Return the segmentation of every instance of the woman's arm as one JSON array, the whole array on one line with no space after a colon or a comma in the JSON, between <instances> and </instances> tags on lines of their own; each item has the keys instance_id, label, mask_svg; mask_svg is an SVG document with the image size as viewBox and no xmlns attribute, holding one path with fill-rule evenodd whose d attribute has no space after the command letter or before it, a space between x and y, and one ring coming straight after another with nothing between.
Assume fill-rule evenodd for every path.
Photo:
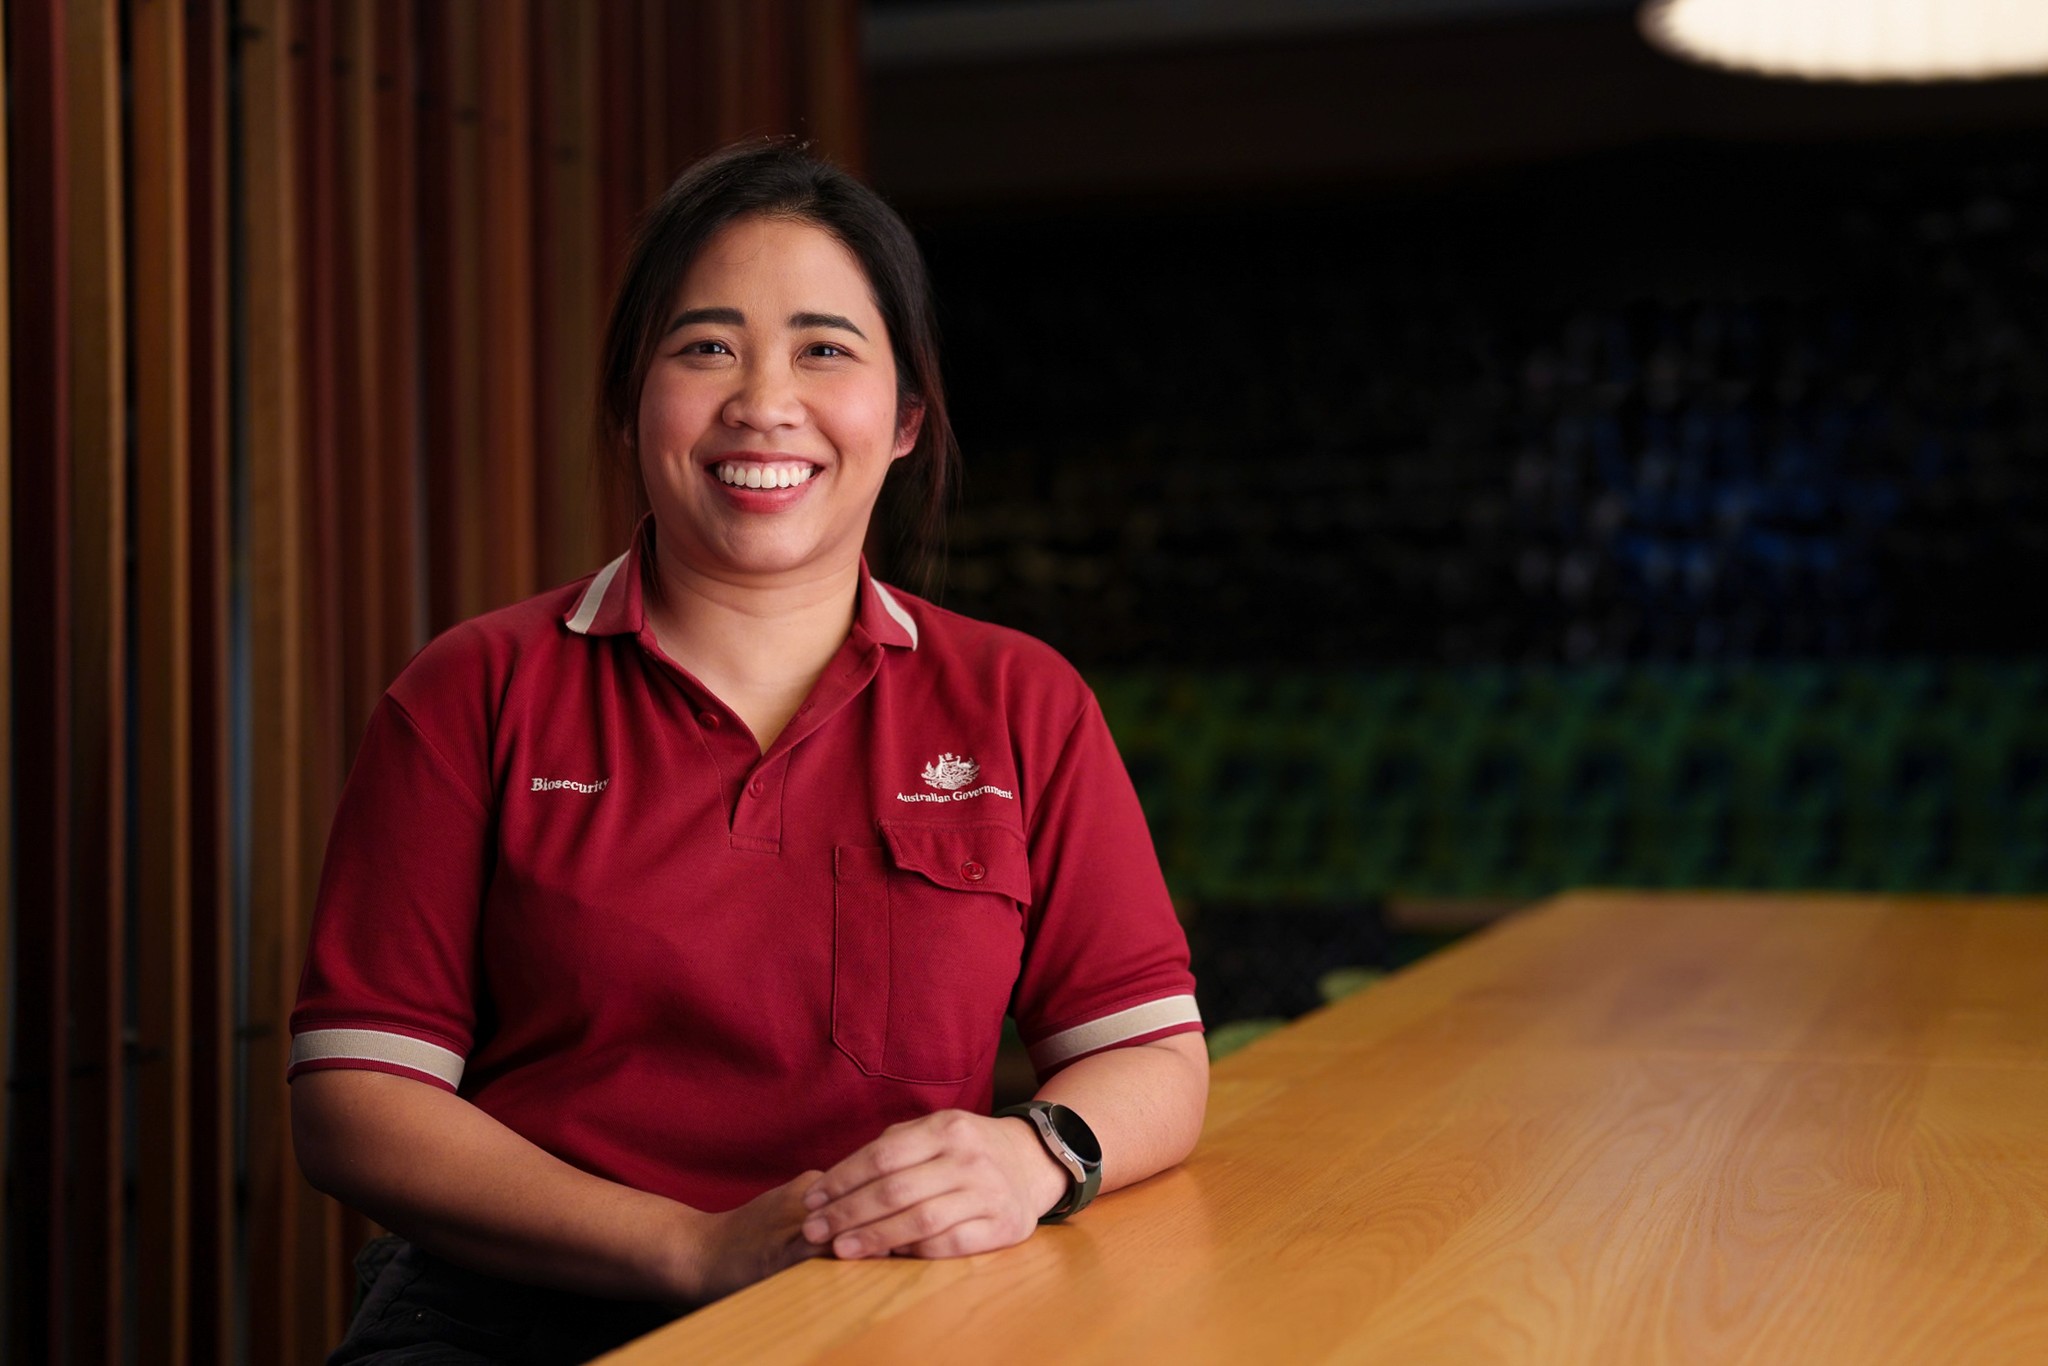
<instances>
[{"instance_id":1,"label":"woman's arm","mask_svg":"<svg viewBox=\"0 0 2048 1366\"><path fill-rule=\"evenodd\" d=\"M904 1253L932 1257L974 1254L1021 1242L1067 1189L1067 1172L1049 1155L1032 1126L1023 1120L990 1118L953 1110L898 1124L824 1174L807 1197L814 1209L802 1236L844 1258ZM1181 1161L1195 1145L1205 1113L1209 1064L1201 1035L1188 1033L1084 1057L1053 1076L1036 1095L1072 1108L1092 1128L1103 1149L1102 1191L1129 1185Z\"/></svg>"},{"instance_id":2,"label":"woman's arm","mask_svg":"<svg viewBox=\"0 0 2048 1366\"><path fill-rule=\"evenodd\" d=\"M291 1084L294 1144L309 1182L434 1253L491 1275L603 1297L694 1304L722 1296L824 1250L802 1237L803 1197L819 1174L810 1172L730 1212L715 1214L596 1177L557 1159L456 1095L419 1081L372 1071L335 1069L300 1074Z\"/></svg>"}]
</instances>

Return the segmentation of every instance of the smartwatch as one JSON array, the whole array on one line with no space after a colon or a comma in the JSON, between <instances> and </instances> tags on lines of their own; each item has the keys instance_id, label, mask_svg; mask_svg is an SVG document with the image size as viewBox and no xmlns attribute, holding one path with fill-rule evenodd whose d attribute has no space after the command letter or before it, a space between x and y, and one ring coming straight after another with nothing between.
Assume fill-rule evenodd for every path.
<instances>
[{"instance_id":1,"label":"smartwatch","mask_svg":"<svg viewBox=\"0 0 2048 1366\"><path fill-rule=\"evenodd\" d=\"M1051 1102L1036 1100L995 1111L995 1118L1015 1117L1024 1119L1033 1126L1050 1155L1069 1173L1069 1187L1066 1195L1038 1220L1041 1224L1059 1222L1083 1208L1093 1200L1100 1186L1102 1156L1099 1142L1087 1124L1070 1108Z\"/></svg>"}]
</instances>

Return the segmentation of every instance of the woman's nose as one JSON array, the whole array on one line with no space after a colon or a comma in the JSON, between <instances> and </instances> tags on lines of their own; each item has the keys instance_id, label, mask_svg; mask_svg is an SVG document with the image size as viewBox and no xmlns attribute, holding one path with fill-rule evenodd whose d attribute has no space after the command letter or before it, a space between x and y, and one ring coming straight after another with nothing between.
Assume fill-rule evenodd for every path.
<instances>
[{"instance_id":1,"label":"woman's nose","mask_svg":"<svg viewBox=\"0 0 2048 1366\"><path fill-rule=\"evenodd\" d=\"M747 367L741 375L738 386L728 399L723 414L728 424L763 430L796 425L801 421L801 404L792 377L773 366Z\"/></svg>"}]
</instances>

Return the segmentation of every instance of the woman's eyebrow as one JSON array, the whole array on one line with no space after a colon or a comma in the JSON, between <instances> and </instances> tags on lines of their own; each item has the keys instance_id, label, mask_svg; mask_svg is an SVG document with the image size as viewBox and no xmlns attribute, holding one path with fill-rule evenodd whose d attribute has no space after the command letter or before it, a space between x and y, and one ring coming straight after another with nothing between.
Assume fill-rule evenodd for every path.
<instances>
[{"instance_id":1,"label":"woman's eyebrow","mask_svg":"<svg viewBox=\"0 0 2048 1366\"><path fill-rule=\"evenodd\" d=\"M739 309L728 307L704 307L686 310L676 316L665 330L664 335L684 327L700 323L714 323L732 326L745 326L745 317Z\"/></svg>"},{"instance_id":2,"label":"woman's eyebrow","mask_svg":"<svg viewBox=\"0 0 2048 1366\"><path fill-rule=\"evenodd\" d=\"M822 328L845 330L865 341L867 337L852 321L841 315L811 312L800 312L792 315L789 320L790 326L797 329Z\"/></svg>"},{"instance_id":3,"label":"woman's eyebrow","mask_svg":"<svg viewBox=\"0 0 2048 1366\"><path fill-rule=\"evenodd\" d=\"M745 316L740 310L729 307L702 307L683 311L675 317L665 331L665 335L687 326L703 323L712 323L730 326L745 326ZM798 312L790 316L789 325L795 329L823 328L845 330L866 341L865 333L844 315L815 312Z\"/></svg>"}]
</instances>

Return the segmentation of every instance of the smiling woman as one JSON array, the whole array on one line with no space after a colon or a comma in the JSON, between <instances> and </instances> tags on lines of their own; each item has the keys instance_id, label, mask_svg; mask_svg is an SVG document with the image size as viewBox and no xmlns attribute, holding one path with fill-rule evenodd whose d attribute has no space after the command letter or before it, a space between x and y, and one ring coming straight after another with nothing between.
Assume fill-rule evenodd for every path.
<instances>
[{"instance_id":1,"label":"smiling woman","mask_svg":"<svg viewBox=\"0 0 2048 1366\"><path fill-rule=\"evenodd\" d=\"M957 616L876 580L861 553L884 485L907 477L933 527L955 464L922 265L906 227L867 188L784 142L734 148L686 172L643 224L608 331L600 406L601 454L640 521L631 547L588 578L461 626L423 650L378 706L335 820L293 1033L293 1115L297 1151L309 1179L403 1235L333 1361L581 1361L677 1313L808 1257L953 1256L1001 1249L1184 1157L1201 1127L1207 1071L1185 948L1137 803L1093 696L1065 660L1027 636ZM995 1055L1005 1013L1014 1014L1041 1081L1031 1106L991 1116Z\"/></svg>"}]
</instances>

